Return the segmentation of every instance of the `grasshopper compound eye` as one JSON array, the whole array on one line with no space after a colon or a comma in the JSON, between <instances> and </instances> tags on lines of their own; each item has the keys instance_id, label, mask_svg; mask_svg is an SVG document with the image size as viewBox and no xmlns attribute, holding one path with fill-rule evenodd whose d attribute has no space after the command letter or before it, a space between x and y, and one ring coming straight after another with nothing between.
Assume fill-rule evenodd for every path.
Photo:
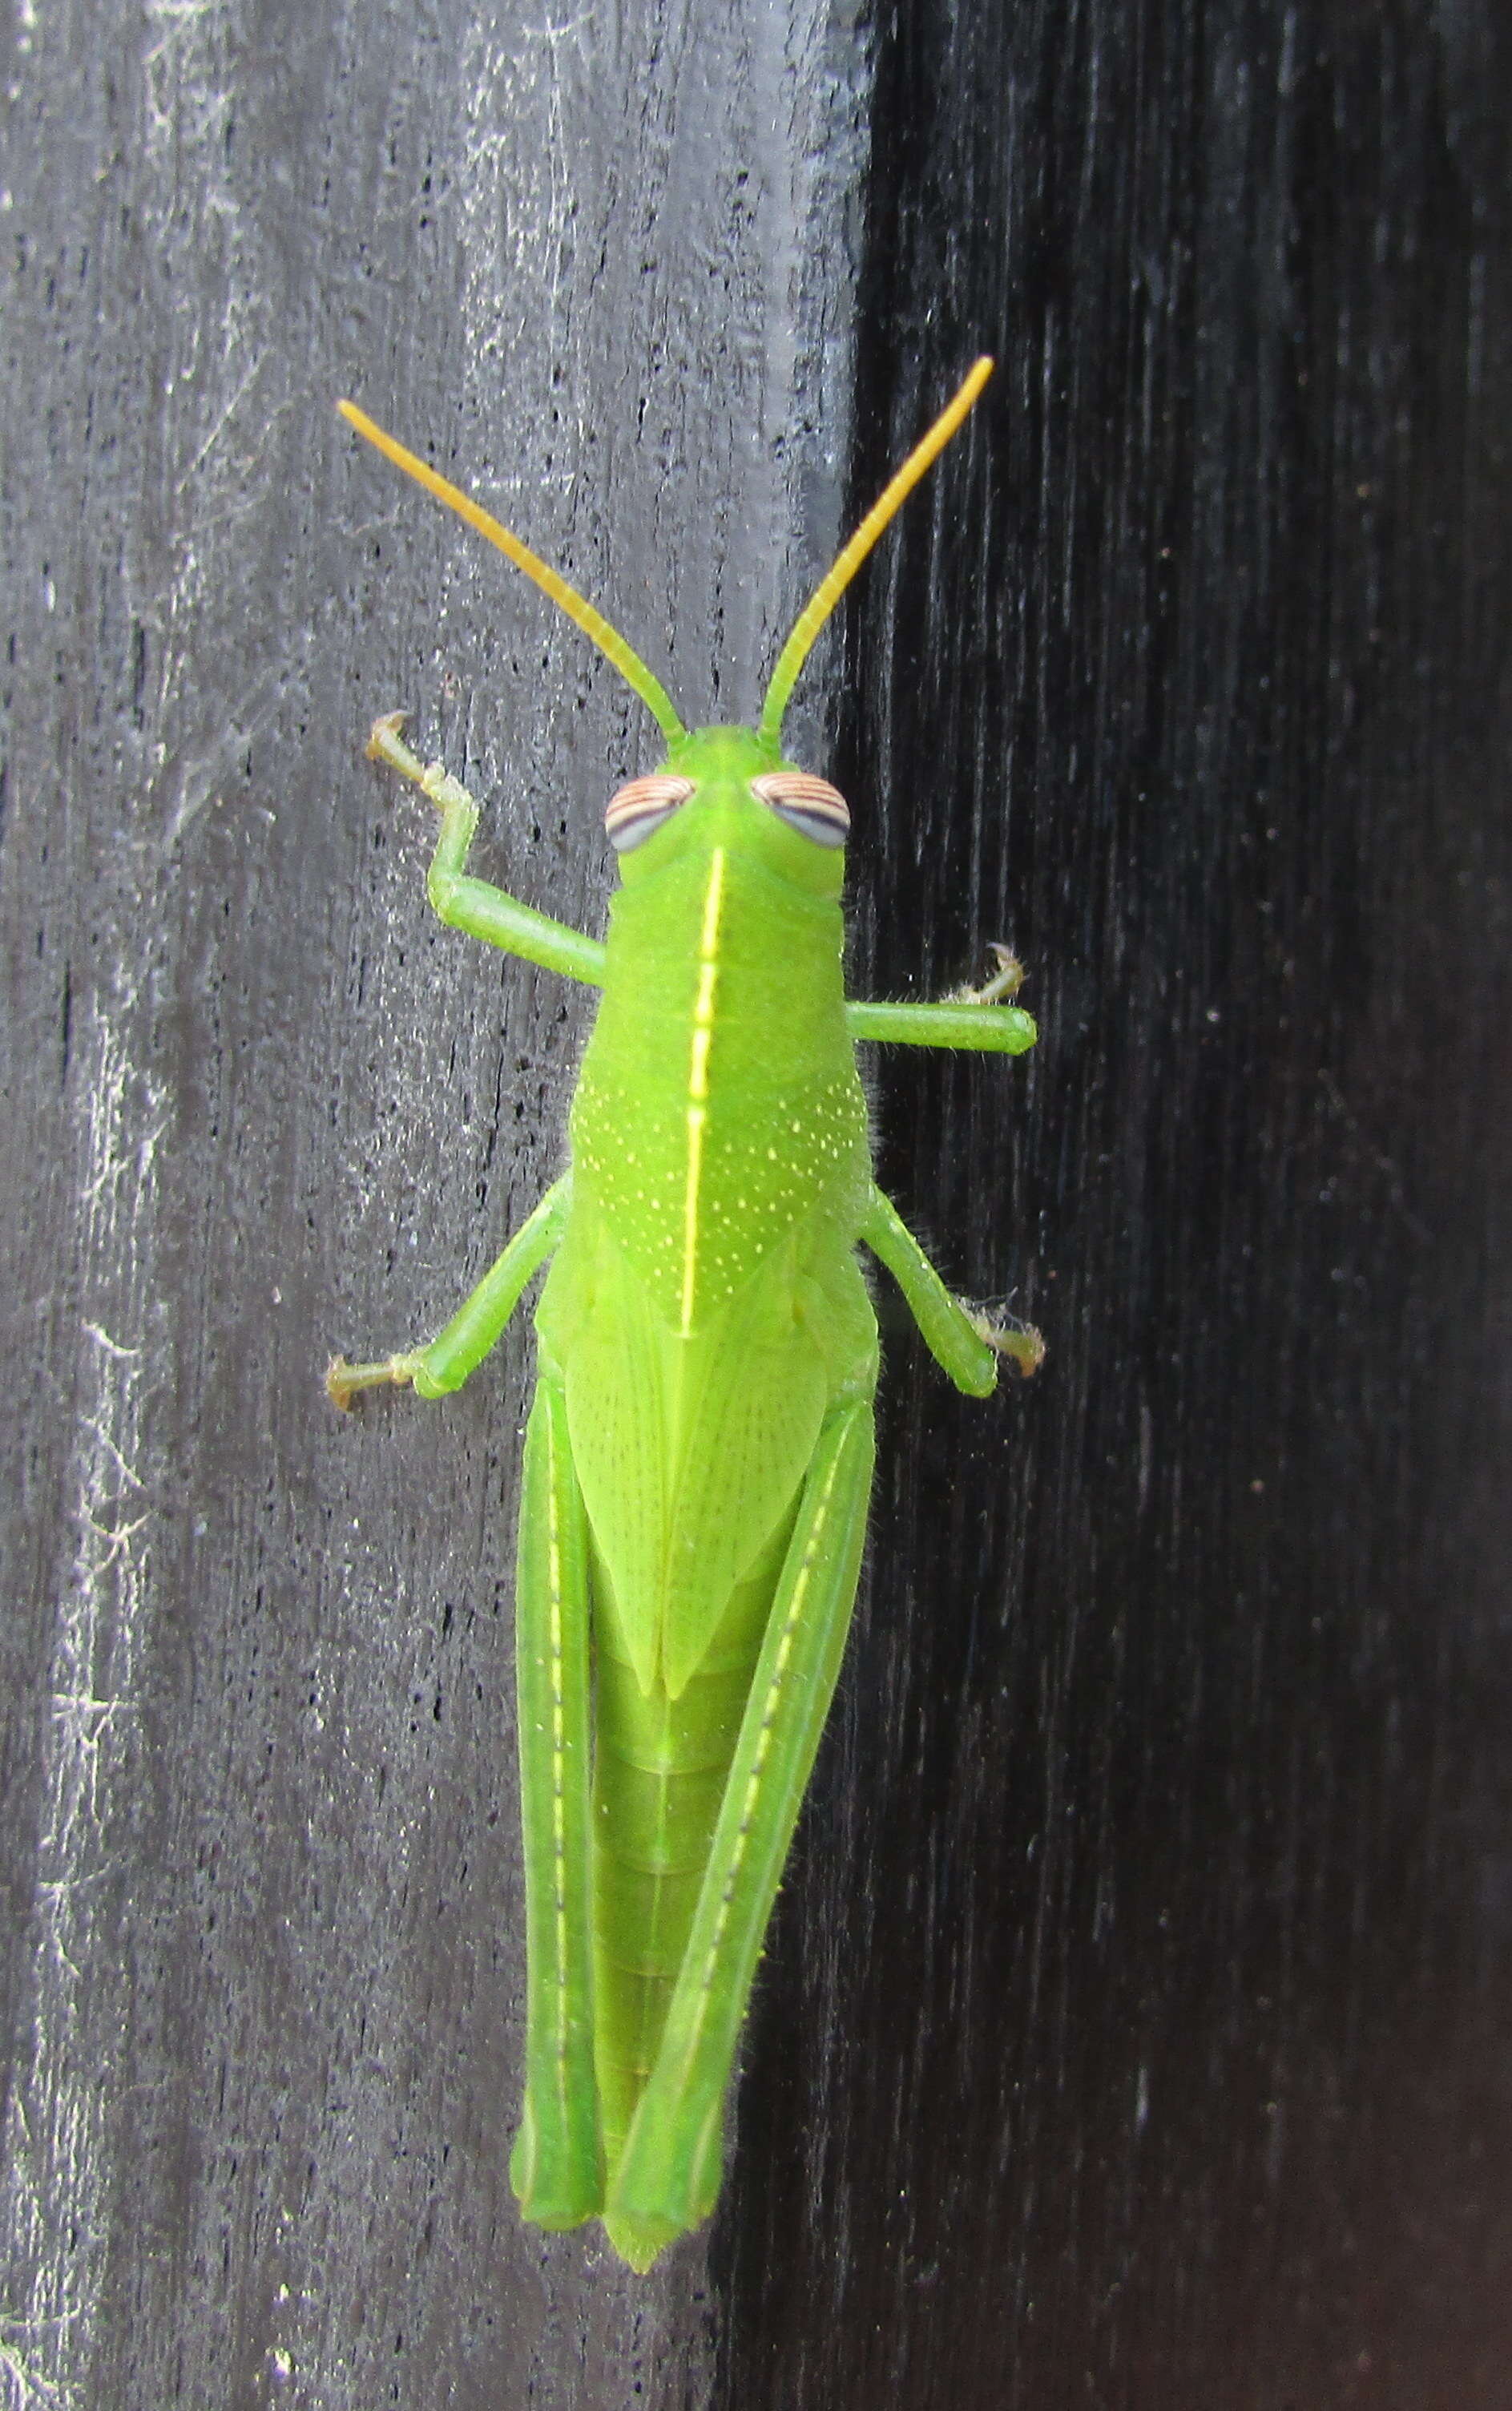
<instances>
[{"instance_id":1,"label":"grasshopper compound eye","mask_svg":"<svg viewBox=\"0 0 1512 2411\"><path fill-rule=\"evenodd\" d=\"M848 805L836 788L818 777L795 771L783 770L756 777L751 782L753 793L789 826L823 848L838 849L847 843L850 826Z\"/></svg>"},{"instance_id":2,"label":"grasshopper compound eye","mask_svg":"<svg viewBox=\"0 0 1512 2411\"><path fill-rule=\"evenodd\" d=\"M668 820L675 811L693 795L695 782L669 772L643 776L622 785L611 798L604 814L606 835L617 854L624 855L637 848Z\"/></svg>"}]
</instances>

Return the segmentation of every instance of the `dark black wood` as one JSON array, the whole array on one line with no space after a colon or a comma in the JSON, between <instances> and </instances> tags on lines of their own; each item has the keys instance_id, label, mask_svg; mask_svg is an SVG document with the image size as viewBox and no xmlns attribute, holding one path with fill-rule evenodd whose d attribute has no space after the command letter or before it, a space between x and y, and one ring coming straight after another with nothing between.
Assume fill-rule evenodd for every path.
<instances>
[{"instance_id":1,"label":"dark black wood","mask_svg":"<svg viewBox=\"0 0 1512 2411\"><path fill-rule=\"evenodd\" d=\"M982 1413L944 1395L911 1340L894 1348L868 1613L773 1957L807 1970L802 1993L773 1976L743 2108L735 2203L715 2260L734 2293L725 2399L742 2404L1240 2405L1500 2404L1512 2338L1509 2013L1506 1290L1512 301L1505 133L1512 58L1505 15L1361 8L909 8L887 19L874 110L858 491L963 354L985 339L1005 363L970 441L862 606L842 754L854 789L875 768L886 841L865 863L869 981L948 977L990 928L1020 944L1044 1035L1025 1074L900 1064L883 1087L884 1170L972 1287L1017 1286L1052 1348L1038 1386Z\"/></svg>"},{"instance_id":2,"label":"dark black wood","mask_svg":"<svg viewBox=\"0 0 1512 2411\"><path fill-rule=\"evenodd\" d=\"M1 1432L6 2075L0 2345L16 2399L166 2404L1082 2406L1502 2406L1512 2343L1506 1408L1512 514L1512 40L1496 7L911 7L871 21L784 8L147 10L108 6L11 25L5 176L6 770L0 821L7 1118L0 1230L13 1403ZM427 817L358 759L367 722L396 703L487 800L487 868L553 912L599 926L607 787L653 757L642 718L569 630L337 426L345 389L472 484L607 606L696 717L745 713L792 605L911 437L983 346L1000 373L815 667L793 734L852 799L860 991L938 993L1006 935L1028 960L1042 1046L1021 1066L891 1057L876 1074L884 1178L953 1278L1042 1324L1046 1370L984 1408L954 1397L894 1312L867 1593L757 1997L728 2191L712 2229L636 2282L593 2240L522 2232L506 2186L522 2003L508 1634L512 1524L528 1341L441 1413L395 1397L343 1425L320 1395L323 1359L432 1328L551 1173L585 1001L436 929L423 901Z\"/></svg>"}]
</instances>

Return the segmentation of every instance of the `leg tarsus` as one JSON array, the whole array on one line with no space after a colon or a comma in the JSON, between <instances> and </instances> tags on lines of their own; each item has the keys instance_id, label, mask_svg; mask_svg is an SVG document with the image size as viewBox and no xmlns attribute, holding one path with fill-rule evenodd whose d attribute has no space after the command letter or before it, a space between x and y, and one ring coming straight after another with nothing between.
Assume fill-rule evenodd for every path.
<instances>
[{"instance_id":1,"label":"leg tarsus","mask_svg":"<svg viewBox=\"0 0 1512 2411\"><path fill-rule=\"evenodd\" d=\"M400 1386L411 1383L423 1362L423 1352L395 1354L372 1363L352 1364L340 1354L331 1360L326 1374L326 1387L332 1403L342 1412L350 1411L356 1393L365 1389L386 1384Z\"/></svg>"},{"instance_id":2,"label":"leg tarsus","mask_svg":"<svg viewBox=\"0 0 1512 2411\"><path fill-rule=\"evenodd\" d=\"M420 768L418 759L402 740L402 734L410 716L406 710L400 709L378 716L373 723L364 750L367 760L386 762L405 777L414 777Z\"/></svg>"},{"instance_id":3,"label":"leg tarsus","mask_svg":"<svg viewBox=\"0 0 1512 2411\"><path fill-rule=\"evenodd\" d=\"M439 762L425 763L403 739L401 733L410 716L401 710L382 715L373 723L365 749L367 758L385 765L426 795L442 813L449 835L455 823L465 817L469 841L478 817L478 807L468 790Z\"/></svg>"},{"instance_id":4,"label":"leg tarsus","mask_svg":"<svg viewBox=\"0 0 1512 2411\"><path fill-rule=\"evenodd\" d=\"M979 987L966 986L949 993L942 1002L992 1005L1010 1000L1017 995L1025 975L1025 967L1010 947L998 942L991 942L988 950L997 964L996 972Z\"/></svg>"},{"instance_id":5,"label":"leg tarsus","mask_svg":"<svg viewBox=\"0 0 1512 2411\"><path fill-rule=\"evenodd\" d=\"M1007 1359L1021 1378L1029 1378L1039 1370L1044 1360L1047 1349L1042 1336L1036 1326L1002 1318L985 1307L975 1307L963 1300L956 1301L975 1333L998 1355Z\"/></svg>"}]
</instances>

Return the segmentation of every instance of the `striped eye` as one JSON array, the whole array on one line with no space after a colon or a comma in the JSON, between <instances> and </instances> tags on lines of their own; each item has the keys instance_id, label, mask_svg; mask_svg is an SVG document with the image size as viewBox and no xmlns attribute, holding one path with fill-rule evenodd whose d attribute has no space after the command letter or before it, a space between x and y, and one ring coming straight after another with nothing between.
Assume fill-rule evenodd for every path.
<instances>
[{"instance_id":1,"label":"striped eye","mask_svg":"<svg viewBox=\"0 0 1512 2411\"><path fill-rule=\"evenodd\" d=\"M604 817L606 833L617 854L630 853L650 837L694 793L694 782L663 772L634 779L618 790L607 805Z\"/></svg>"},{"instance_id":2,"label":"striped eye","mask_svg":"<svg viewBox=\"0 0 1512 2411\"><path fill-rule=\"evenodd\" d=\"M753 792L789 826L821 846L836 849L845 845L850 827L848 807L836 788L817 777L790 769L757 776L751 782Z\"/></svg>"}]
</instances>

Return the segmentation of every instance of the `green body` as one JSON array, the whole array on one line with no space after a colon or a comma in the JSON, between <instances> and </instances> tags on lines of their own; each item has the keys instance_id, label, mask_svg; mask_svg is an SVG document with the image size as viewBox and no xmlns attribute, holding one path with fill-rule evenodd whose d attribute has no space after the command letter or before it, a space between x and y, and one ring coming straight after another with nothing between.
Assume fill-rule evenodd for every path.
<instances>
[{"instance_id":1,"label":"green body","mask_svg":"<svg viewBox=\"0 0 1512 2411\"><path fill-rule=\"evenodd\" d=\"M443 812L429 893L443 919L603 989L572 1108L568 1169L451 1323L425 1351L330 1373L333 1396L387 1379L436 1397L460 1385L500 1335L530 1278L550 1260L536 1315L539 1374L526 1446L516 1591L518 1721L529 1944L526 2103L511 2170L525 2216L554 2228L602 2215L616 2248L637 2269L710 2211L720 2181L724 2098L764 1930L840 1662L859 1571L871 1476L878 1329L856 1253L864 1241L900 1282L929 1345L959 1388L984 1396L1006 1352L1028 1371L1040 1358L1037 1335L1005 1330L952 1299L873 1180L857 1036L1018 1053L1034 1041L1033 1022L1006 1001L1017 967L981 992L935 1006L853 1006L843 995L842 845L792 826L751 783L784 767L773 728L682 730L672 717L667 766L683 799L622 861L603 948L465 874L476 808L455 781L409 753L393 721L377 725L371 750L421 785Z\"/></svg>"},{"instance_id":2,"label":"green body","mask_svg":"<svg viewBox=\"0 0 1512 2411\"><path fill-rule=\"evenodd\" d=\"M596 2047L607 2149L612 2160L657 2052L803 1481L825 1419L842 1401L869 1402L877 1366L877 1328L853 1252L872 1191L865 1106L844 1016L838 857L787 828L749 791L761 761L748 731L702 731L673 760L698 782L694 798L627 861L607 939L603 996L571 1115L571 1207L537 1315L542 1371L560 1381L591 1537L593 1629L598 1677L593 1886Z\"/></svg>"}]
</instances>

